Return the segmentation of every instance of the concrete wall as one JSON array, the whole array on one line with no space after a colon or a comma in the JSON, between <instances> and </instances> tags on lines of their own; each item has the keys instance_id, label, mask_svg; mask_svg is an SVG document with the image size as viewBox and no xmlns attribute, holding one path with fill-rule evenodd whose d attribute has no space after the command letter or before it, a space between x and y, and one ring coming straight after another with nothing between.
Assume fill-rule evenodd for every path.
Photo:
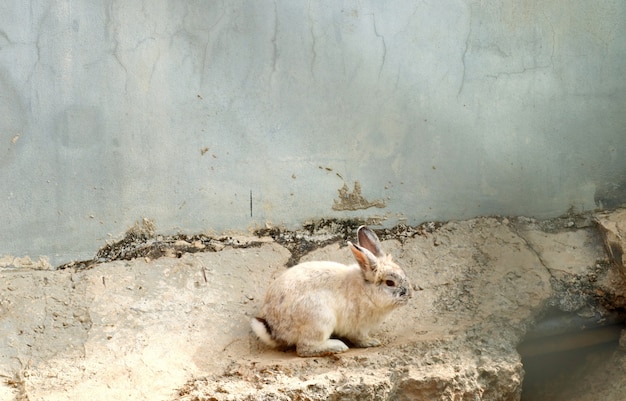
<instances>
[{"instance_id":1,"label":"concrete wall","mask_svg":"<svg viewBox=\"0 0 626 401\"><path fill-rule=\"evenodd\" d=\"M312 217L383 216L389 224L493 214L555 216L573 206L579 210L616 202L614 193L626 180L626 5L619 1L394 1L114 1L6 1L0 7L0 254L46 256L53 264L91 256L108 238L119 238L126 228L143 217L154 219L160 232L242 230L269 222L294 226Z\"/></svg>"}]
</instances>

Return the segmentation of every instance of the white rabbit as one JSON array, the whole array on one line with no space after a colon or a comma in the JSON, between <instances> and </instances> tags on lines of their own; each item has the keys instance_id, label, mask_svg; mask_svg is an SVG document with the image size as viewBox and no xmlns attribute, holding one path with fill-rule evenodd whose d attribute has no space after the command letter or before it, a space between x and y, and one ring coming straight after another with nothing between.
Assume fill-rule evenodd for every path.
<instances>
[{"instance_id":1,"label":"white rabbit","mask_svg":"<svg viewBox=\"0 0 626 401\"><path fill-rule=\"evenodd\" d=\"M361 225L357 231L358 245L347 242L358 264L348 265L327 261L306 262L290 268L279 276L269 287L259 315L251 321L252 329L263 342L274 347L295 345L297 354L302 357L327 355L346 351L348 347L342 340L330 339L331 335L345 339L357 347L371 347L380 345L379 340L369 337L369 332L382 321L390 311L407 303L411 295L411 287L404 271L383 252L379 239L371 229Z\"/></svg>"}]
</instances>

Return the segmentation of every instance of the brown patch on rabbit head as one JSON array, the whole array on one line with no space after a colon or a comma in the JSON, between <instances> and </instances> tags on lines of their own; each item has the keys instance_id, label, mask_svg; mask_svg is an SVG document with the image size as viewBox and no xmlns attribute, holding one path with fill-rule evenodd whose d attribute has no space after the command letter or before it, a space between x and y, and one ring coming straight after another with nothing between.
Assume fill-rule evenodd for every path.
<instances>
[{"instance_id":1,"label":"brown patch on rabbit head","mask_svg":"<svg viewBox=\"0 0 626 401\"><path fill-rule=\"evenodd\" d=\"M376 284L381 287L392 296L394 305L405 305L412 296L412 287L406 275L400 266L393 262L391 255L386 255L380 259L376 271Z\"/></svg>"}]
</instances>

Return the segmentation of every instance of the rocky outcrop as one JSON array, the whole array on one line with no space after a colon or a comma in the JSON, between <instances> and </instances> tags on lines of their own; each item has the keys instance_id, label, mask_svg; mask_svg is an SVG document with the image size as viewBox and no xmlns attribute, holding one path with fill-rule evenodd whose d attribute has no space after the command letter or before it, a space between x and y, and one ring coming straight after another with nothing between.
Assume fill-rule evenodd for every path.
<instances>
[{"instance_id":1,"label":"rocky outcrop","mask_svg":"<svg viewBox=\"0 0 626 401\"><path fill-rule=\"evenodd\" d=\"M257 311L268 283L279 273L293 256L287 248L269 239L253 239L254 247L236 247L227 245L214 252L187 253L152 260L144 258L96 264L87 269L42 270L0 269L0 375L6 379L0 385L0 398L25 400L160 399L183 400L410 400L520 400L525 371L517 346L548 308L575 313L605 313L608 301L622 295L620 276L607 260L597 229L594 225L550 227L530 219L481 218L418 229L395 230L396 235L382 235L384 246L406 270L417 290L409 305L394 312L376 334L384 343L380 348L356 349L329 358L298 358L293 351L268 350L250 332L248 321ZM323 259L351 262L351 254L341 241L327 244L300 257L300 261Z\"/></svg>"},{"instance_id":2,"label":"rocky outcrop","mask_svg":"<svg viewBox=\"0 0 626 401\"><path fill-rule=\"evenodd\" d=\"M607 252L613 262L626 274L626 209L619 209L618 211L603 213L596 215L596 221L600 229Z\"/></svg>"}]
</instances>

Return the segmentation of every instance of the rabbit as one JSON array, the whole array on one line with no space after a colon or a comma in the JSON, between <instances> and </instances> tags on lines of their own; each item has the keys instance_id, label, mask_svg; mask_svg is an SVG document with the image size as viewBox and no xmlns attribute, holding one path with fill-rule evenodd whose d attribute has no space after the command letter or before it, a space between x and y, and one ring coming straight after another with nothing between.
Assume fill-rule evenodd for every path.
<instances>
[{"instance_id":1,"label":"rabbit","mask_svg":"<svg viewBox=\"0 0 626 401\"><path fill-rule=\"evenodd\" d=\"M279 276L269 287L259 315L250 321L254 332L263 342L272 347L295 346L297 355L303 357L330 355L347 351L348 347L344 342L331 336L345 339L355 346L360 348L380 346L380 341L369 336L370 331L382 322L388 313L400 306L407 304L412 295L410 282L402 268L392 261L392 257L383 252L379 239L373 231L364 225L357 229L358 244L347 243L357 263L349 265L328 261L305 262L290 268Z\"/></svg>"}]
</instances>

